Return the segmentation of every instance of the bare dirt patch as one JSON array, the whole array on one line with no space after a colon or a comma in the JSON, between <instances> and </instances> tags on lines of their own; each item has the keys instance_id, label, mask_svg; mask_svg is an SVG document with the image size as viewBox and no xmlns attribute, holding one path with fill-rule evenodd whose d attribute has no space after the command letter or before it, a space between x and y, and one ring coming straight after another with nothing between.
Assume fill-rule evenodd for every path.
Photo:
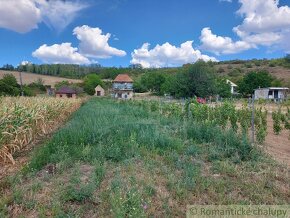
<instances>
[{"instance_id":1,"label":"bare dirt patch","mask_svg":"<svg viewBox=\"0 0 290 218\"><path fill-rule=\"evenodd\" d=\"M266 151L277 161L283 164L289 165L287 166L290 167L290 139L289 130L283 130L279 135L275 135L273 131L273 121L270 115L268 115L267 125L268 131L268 135L267 135L265 143L266 147Z\"/></svg>"}]
</instances>

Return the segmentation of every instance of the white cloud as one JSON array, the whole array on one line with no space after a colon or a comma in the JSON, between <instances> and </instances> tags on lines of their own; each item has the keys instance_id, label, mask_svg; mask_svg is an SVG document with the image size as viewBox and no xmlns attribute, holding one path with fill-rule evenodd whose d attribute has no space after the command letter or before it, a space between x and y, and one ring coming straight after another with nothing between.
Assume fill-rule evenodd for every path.
<instances>
[{"instance_id":1,"label":"white cloud","mask_svg":"<svg viewBox=\"0 0 290 218\"><path fill-rule=\"evenodd\" d=\"M32 63L28 61L23 61L20 63L20 67L21 66L31 65Z\"/></svg>"},{"instance_id":2,"label":"white cloud","mask_svg":"<svg viewBox=\"0 0 290 218\"><path fill-rule=\"evenodd\" d=\"M251 33L261 33L277 31L281 31L281 29L290 27L290 8L287 6L283 6L279 7L279 0L241 0L239 1L242 5L238 12L238 13L244 17L243 23L234 29L244 32Z\"/></svg>"},{"instance_id":3,"label":"white cloud","mask_svg":"<svg viewBox=\"0 0 290 218\"><path fill-rule=\"evenodd\" d=\"M41 13L40 9L36 7L35 2L36 1L28 0L0 0L0 27L12 30L17 32L24 33L36 28L37 28L38 24L41 20Z\"/></svg>"},{"instance_id":4,"label":"white cloud","mask_svg":"<svg viewBox=\"0 0 290 218\"><path fill-rule=\"evenodd\" d=\"M99 59L110 58L113 56L125 56L127 52L111 47L108 43L108 39L109 41L111 35L108 33L104 35L102 34L102 30L98 28L92 28L88 26L84 25L85 26L76 27L73 31L73 35L75 35L80 41L78 48L72 47L71 43L56 44L49 46L45 44L41 46L35 51L31 54L35 57L47 63L56 63L79 64L83 64L94 63L97 61L93 58Z\"/></svg>"},{"instance_id":5,"label":"white cloud","mask_svg":"<svg viewBox=\"0 0 290 218\"><path fill-rule=\"evenodd\" d=\"M215 58L204 55L198 50L195 50L192 46L193 41L188 41L184 43L179 47L176 47L167 42L162 45L158 45L154 48L150 50L150 43L144 43L142 47L134 50L132 54L132 58L131 63L134 64L141 64L144 68L155 67L165 67L178 66L183 64L196 62L197 60L201 59L205 61L217 61Z\"/></svg>"},{"instance_id":6,"label":"white cloud","mask_svg":"<svg viewBox=\"0 0 290 218\"><path fill-rule=\"evenodd\" d=\"M79 11L87 7L86 3L82 3L75 1L71 1L55 0L51 1L43 0L0 0L0 27L12 30L21 33L25 33L37 28L39 23L44 22L49 26L59 31L60 31L73 21L73 20L77 15Z\"/></svg>"},{"instance_id":7,"label":"white cloud","mask_svg":"<svg viewBox=\"0 0 290 218\"><path fill-rule=\"evenodd\" d=\"M84 56L79 53L77 48L72 47L71 43L64 43L60 44L55 44L51 46L49 46L45 44L41 46L35 51L32 54L32 56L37 58L41 60L46 63L63 64L89 64L90 60Z\"/></svg>"},{"instance_id":8,"label":"white cloud","mask_svg":"<svg viewBox=\"0 0 290 218\"><path fill-rule=\"evenodd\" d=\"M201 33L200 40L202 43L201 48L208 51L215 53L216 55L225 54L232 54L247 50L253 47L254 46L244 41L238 41L234 42L231 38L227 37L218 36L212 33L211 29L207 27L203 29Z\"/></svg>"},{"instance_id":9,"label":"white cloud","mask_svg":"<svg viewBox=\"0 0 290 218\"><path fill-rule=\"evenodd\" d=\"M255 45L273 46L271 45L277 46L283 49L289 44L289 42L285 43L285 38L290 30L290 6L279 6L279 0L258 0L254 1L250 0L240 0L241 7L238 12L244 19L241 25L233 28L234 32L245 41L257 44Z\"/></svg>"},{"instance_id":10,"label":"white cloud","mask_svg":"<svg viewBox=\"0 0 290 218\"><path fill-rule=\"evenodd\" d=\"M49 26L52 27L58 31L62 30L66 27L75 19L79 12L80 11L84 9L89 6L85 3L83 3L76 1L67 1L57 0L51 1L41 0L40 8L43 21Z\"/></svg>"},{"instance_id":11,"label":"white cloud","mask_svg":"<svg viewBox=\"0 0 290 218\"><path fill-rule=\"evenodd\" d=\"M121 57L126 55L125 51L114 48L109 45L108 42L111 36L111 33L103 34L101 29L97 28L92 28L86 25L83 26L79 27L77 27L73 30L73 34L80 40L79 49L82 54L88 57L95 58L99 58L103 59L105 58L109 58L113 56L117 56Z\"/></svg>"},{"instance_id":12,"label":"white cloud","mask_svg":"<svg viewBox=\"0 0 290 218\"><path fill-rule=\"evenodd\" d=\"M279 6L279 0L239 0L241 6L237 13L243 17L243 20L241 24L233 28L234 33L241 39L235 42L229 37L225 37L214 35L209 28L203 28L200 39L202 43L201 48L212 52L216 54L229 54L238 53L253 48L257 48L260 46L265 46L270 49L280 49L286 51L286 52L290 50L289 46L290 18L290 6Z\"/></svg>"}]
</instances>

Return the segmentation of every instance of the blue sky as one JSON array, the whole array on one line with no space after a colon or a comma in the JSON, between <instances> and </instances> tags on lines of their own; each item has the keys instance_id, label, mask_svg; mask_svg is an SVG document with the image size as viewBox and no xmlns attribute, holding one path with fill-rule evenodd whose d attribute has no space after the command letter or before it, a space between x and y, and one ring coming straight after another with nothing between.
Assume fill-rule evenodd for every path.
<instances>
[{"instance_id":1,"label":"blue sky","mask_svg":"<svg viewBox=\"0 0 290 218\"><path fill-rule=\"evenodd\" d=\"M179 66L185 63L194 62L199 59L210 60L220 60L282 57L290 51L288 40L290 41L290 1L286 0L275 1L271 0L195 0L96 0L79 1L73 0L61 1L31 0L0 0L0 46L1 50L0 65L8 63L16 65L23 61L27 61L39 64L44 63L73 63L80 64L99 63L104 66L127 66L131 63L136 64L140 63L145 67Z\"/></svg>"}]
</instances>

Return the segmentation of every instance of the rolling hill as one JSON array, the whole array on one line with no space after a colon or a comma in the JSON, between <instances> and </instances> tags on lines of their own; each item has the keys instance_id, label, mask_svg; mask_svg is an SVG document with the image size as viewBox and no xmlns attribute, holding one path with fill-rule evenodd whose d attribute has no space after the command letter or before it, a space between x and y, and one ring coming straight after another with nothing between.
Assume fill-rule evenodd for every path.
<instances>
[{"instance_id":1,"label":"rolling hill","mask_svg":"<svg viewBox=\"0 0 290 218\"><path fill-rule=\"evenodd\" d=\"M67 81L71 83L81 83L82 81L83 80L71 79L60 77L50 76L46 75L36 74L24 72L22 72L22 78L23 84L30 84L34 82L39 79L42 79L45 85L53 87L59 82L63 81ZM5 74L11 74L15 76L19 84L20 82L20 77L19 72L13 71L6 71L0 70L0 79L2 79Z\"/></svg>"}]
</instances>

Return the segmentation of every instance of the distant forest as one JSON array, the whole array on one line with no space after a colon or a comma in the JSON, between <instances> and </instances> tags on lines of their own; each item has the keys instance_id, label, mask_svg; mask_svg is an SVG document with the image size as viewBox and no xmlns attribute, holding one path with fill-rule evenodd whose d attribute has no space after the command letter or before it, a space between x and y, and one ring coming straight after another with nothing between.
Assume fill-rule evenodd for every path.
<instances>
[{"instance_id":1,"label":"distant forest","mask_svg":"<svg viewBox=\"0 0 290 218\"><path fill-rule=\"evenodd\" d=\"M131 65L127 68L119 67L103 67L100 65L95 64L93 65L89 65L83 66L85 65L61 64L47 64L37 65L35 64L21 65L15 68L13 65L5 64L0 70L17 71L28 72L38 74L56 76L74 79L80 79L84 78L87 74L97 74L103 79L114 79L118 74L125 73L129 74L134 77L143 74L147 72L155 71L166 72L164 73L177 72L180 68L171 68L149 69L145 69L140 65Z\"/></svg>"}]
</instances>

